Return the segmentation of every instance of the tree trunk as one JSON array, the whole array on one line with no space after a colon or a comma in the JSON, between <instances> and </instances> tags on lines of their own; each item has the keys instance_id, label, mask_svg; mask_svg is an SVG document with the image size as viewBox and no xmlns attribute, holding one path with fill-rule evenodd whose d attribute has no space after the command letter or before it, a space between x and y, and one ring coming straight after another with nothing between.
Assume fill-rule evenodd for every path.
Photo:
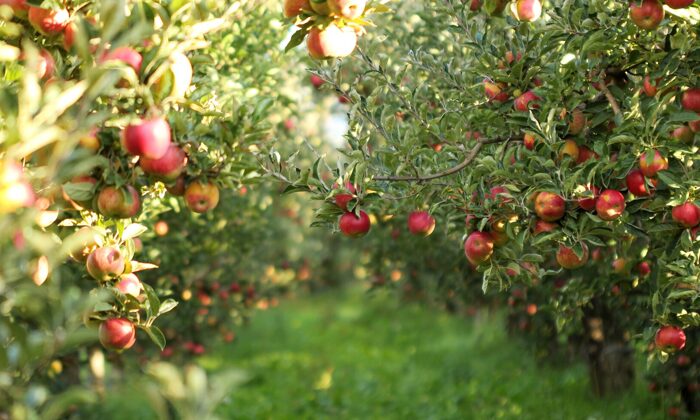
<instances>
[{"instance_id":1,"label":"tree trunk","mask_svg":"<svg viewBox=\"0 0 700 420\"><path fill-rule=\"evenodd\" d=\"M614 395L632 388L635 375L634 354L617 319L614 316L614 312L610 311L602 302L594 299L592 307L587 310L584 317L584 327L586 335L585 342L591 385L594 394L599 397Z\"/></svg>"}]
</instances>

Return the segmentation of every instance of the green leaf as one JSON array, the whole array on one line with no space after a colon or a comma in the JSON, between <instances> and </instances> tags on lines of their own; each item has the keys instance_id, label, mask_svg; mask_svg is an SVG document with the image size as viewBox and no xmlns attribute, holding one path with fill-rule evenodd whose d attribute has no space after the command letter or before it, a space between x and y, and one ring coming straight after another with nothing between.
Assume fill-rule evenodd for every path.
<instances>
[{"instance_id":1,"label":"green leaf","mask_svg":"<svg viewBox=\"0 0 700 420\"><path fill-rule=\"evenodd\" d=\"M162 350L163 350L166 344L166 339L163 333L158 327L154 326L148 327L139 327L145 331L154 343Z\"/></svg>"},{"instance_id":2,"label":"green leaf","mask_svg":"<svg viewBox=\"0 0 700 420\"><path fill-rule=\"evenodd\" d=\"M161 304L160 308L157 315L159 316L171 311L172 310L178 305L178 302L173 299L168 299L164 300Z\"/></svg>"}]
</instances>

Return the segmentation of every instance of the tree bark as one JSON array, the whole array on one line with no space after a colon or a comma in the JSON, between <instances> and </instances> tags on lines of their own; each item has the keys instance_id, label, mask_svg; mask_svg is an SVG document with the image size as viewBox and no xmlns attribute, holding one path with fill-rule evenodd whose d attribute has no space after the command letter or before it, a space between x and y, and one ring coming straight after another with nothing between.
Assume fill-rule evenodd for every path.
<instances>
[{"instance_id":1,"label":"tree bark","mask_svg":"<svg viewBox=\"0 0 700 420\"><path fill-rule=\"evenodd\" d=\"M584 327L586 335L585 342L590 379L592 390L595 395L600 397L613 395L629 390L633 385L635 376L634 353L625 337L625 333L620 324L620 320L615 318L615 313L607 308L600 300L594 299L592 307L587 310L584 317Z\"/></svg>"}]
</instances>

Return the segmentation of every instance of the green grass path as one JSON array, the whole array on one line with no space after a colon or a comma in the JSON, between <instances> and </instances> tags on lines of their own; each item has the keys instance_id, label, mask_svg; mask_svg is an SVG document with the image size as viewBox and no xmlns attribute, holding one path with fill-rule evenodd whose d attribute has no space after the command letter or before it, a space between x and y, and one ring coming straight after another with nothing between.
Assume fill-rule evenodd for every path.
<instances>
[{"instance_id":1,"label":"green grass path","mask_svg":"<svg viewBox=\"0 0 700 420\"><path fill-rule=\"evenodd\" d=\"M503 331L502 320L482 314L474 319L457 318L417 304L399 304L393 296L368 295L358 291L343 291L313 296L285 302L280 307L257 313L250 326L238 332L235 344L217 349L200 361L211 371L229 367L243 368L251 375L250 382L236 390L219 411L223 418L262 419L483 419L503 418L526 419L663 419L660 402L644 390L644 384L639 381L636 390L618 399L595 400L588 389L586 367L581 364L563 368L537 366L531 354L521 342L511 340Z\"/></svg>"}]
</instances>

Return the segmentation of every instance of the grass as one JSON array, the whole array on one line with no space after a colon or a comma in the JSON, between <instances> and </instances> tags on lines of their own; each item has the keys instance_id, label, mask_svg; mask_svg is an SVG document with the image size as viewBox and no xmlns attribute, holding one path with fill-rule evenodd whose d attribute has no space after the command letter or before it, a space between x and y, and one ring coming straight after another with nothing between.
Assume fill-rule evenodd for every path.
<instances>
[{"instance_id":1,"label":"grass","mask_svg":"<svg viewBox=\"0 0 700 420\"><path fill-rule=\"evenodd\" d=\"M633 391L616 399L595 399L589 391L586 368L582 363L563 368L538 366L524 344L507 337L498 316L482 315L472 319L455 317L415 304L399 304L391 296L369 295L350 290L289 301L276 308L257 314L249 328L239 331L235 345L219 348L199 361L210 371L231 367L242 368L252 376L249 382L234 391L219 409L221 417L236 419L528 419L656 419L664 418L661 402L646 392L641 380Z\"/></svg>"}]
</instances>

